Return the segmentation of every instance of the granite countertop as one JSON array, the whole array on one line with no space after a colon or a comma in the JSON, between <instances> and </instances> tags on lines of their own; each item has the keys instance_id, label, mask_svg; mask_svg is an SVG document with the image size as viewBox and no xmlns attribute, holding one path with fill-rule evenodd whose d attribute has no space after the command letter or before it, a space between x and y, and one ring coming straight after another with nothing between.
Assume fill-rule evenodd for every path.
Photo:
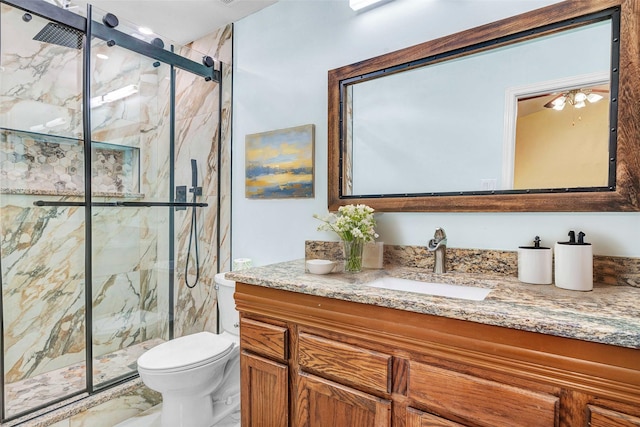
<instances>
[{"instance_id":1,"label":"granite countertop","mask_svg":"<svg viewBox=\"0 0 640 427\"><path fill-rule=\"evenodd\" d=\"M551 285L533 285L521 283L514 277L467 273L455 273L435 274L422 268L402 267L387 267L383 270L366 270L355 274L333 273L326 275L316 275L305 272L304 260L297 260L226 273L225 277L234 281L277 289L421 313L546 334L625 347L640 349L640 288L616 285L594 284L593 290L588 292L564 290ZM476 286L493 289L483 301L473 301L368 287L366 283L384 276L390 276L425 281Z\"/></svg>"}]
</instances>

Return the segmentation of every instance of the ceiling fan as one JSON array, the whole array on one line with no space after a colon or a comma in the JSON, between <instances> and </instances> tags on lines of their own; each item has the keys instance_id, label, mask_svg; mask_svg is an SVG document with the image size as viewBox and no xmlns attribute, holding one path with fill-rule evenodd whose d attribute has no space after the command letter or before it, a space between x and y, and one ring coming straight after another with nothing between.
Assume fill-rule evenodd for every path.
<instances>
[{"instance_id":1,"label":"ceiling fan","mask_svg":"<svg viewBox=\"0 0 640 427\"><path fill-rule=\"evenodd\" d=\"M584 89L573 89L559 94L544 105L545 108L549 108L562 111L567 104L574 106L576 108L582 108L586 106L587 102L594 103L599 101L605 97L600 93L608 93L608 90L594 89Z\"/></svg>"}]
</instances>

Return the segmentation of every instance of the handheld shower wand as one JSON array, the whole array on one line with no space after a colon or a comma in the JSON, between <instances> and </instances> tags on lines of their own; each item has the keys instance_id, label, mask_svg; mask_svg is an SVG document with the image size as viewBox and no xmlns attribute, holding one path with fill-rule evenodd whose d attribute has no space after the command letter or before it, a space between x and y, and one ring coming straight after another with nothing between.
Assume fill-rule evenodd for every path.
<instances>
[{"instance_id":1,"label":"handheld shower wand","mask_svg":"<svg viewBox=\"0 0 640 427\"><path fill-rule=\"evenodd\" d=\"M188 288L193 288L198 284L200 272L199 255L199 251L197 233L197 221L196 208L194 205L192 208L191 222L187 255L184 274L185 278L185 283ZM191 159L192 182L192 186L189 190L193 195L192 200L195 205L196 202L196 197L202 195L202 187L198 187L197 182L197 163L196 159ZM196 273L195 281L193 283L189 283L188 272L191 256L192 241L194 244L194 249Z\"/></svg>"},{"instance_id":2,"label":"handheld shower wand","mask_svg":"<svg viewBox=\"0 0 640 427\"><path fill-rule=\"evenodd\" d=\"M192 187L189 191L194 193L194 195L201 195L201 191L202 191L201 187L197 187L197 163L196 159L191 159L192 181Z\"/></svg>"}]
</instances>

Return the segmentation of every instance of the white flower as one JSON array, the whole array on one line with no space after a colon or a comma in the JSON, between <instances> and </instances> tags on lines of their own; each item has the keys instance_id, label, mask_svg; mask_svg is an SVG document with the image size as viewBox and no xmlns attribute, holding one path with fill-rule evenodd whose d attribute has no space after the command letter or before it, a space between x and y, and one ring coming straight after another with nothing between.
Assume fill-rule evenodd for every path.
<instances>
[{"instance_id":1,"label":"white flower","mask_svg":"<svg viewBox=\"0 0 640 427\"><path fill-rule=\"evenodd\" d=\"M332 213L325 217L321 217L315 213L313 216L323 222L318 228L319 231L333 231L343 240L348 241L357 240L361 240L365 242L372 241L379 236L375 231L374 209L366 205L359 204L357 205L347 205L339 207L337 215Z\"/></svg>"}]
</instances>

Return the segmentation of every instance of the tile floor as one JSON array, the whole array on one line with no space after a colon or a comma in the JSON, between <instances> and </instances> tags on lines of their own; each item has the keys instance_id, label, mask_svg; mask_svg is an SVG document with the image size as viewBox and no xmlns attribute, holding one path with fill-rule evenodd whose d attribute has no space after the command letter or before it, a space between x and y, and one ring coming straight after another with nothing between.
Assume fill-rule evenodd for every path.
<instances>
[{"instance_id":1,"label":"tile floor","mask_svg":"<svg viewBox=\"0 0 640 427\"><path fill-rule=\"evenodd\" d=\"M20 413L78 391L85 390L85 363L80 363L52 371L27 379L13 383L6 384L6 411L9 416ZM159 339L155 339L134 345L122 350L95 358L94 367L94 384L99 384L137 369L135 362L139 356L149 349L164 341Z\"/></svg>"},{"instance_id":2,"label":"tile floor","mask_svg":"<svg viewBox=\"0 0 640 427\"><path fill-rule=\"evenodd\" d=\"M160 427L160 419L161 405L157 405L145 412L135 417L129 419L116 425L115 427ZM239 410L233 413L228 416L214 427L240 427L240 413Z\"/></svg>"},{"instance_id":3,"label":"tile floor","mask_svg":"<svg viewBox=\"0 0 640 427\"><path fill-rule=\"evenodd\" d=\"M49 402L53 399L85 388L85 367L83 362L53 371L25 380L7 385L7 414L17 414ZM135 391L119 398L105 403L73 418L54 423L52 427L86 426L112 427L160 427L161 403L143 412L126 420L125 412L153 401L159 402L159 393L157 399L151 399L147 396L137 396L144 391ZM136 369L136 359L146 351L164 341L159 339L155 339L129 347L126 349L96 358L94 365L94 380L98 383L103 382ZM232 413L219 423L215 427L240 427L240 410ZM28 421L26 425L31 425Z\"/></svg>"}]
</instances>

